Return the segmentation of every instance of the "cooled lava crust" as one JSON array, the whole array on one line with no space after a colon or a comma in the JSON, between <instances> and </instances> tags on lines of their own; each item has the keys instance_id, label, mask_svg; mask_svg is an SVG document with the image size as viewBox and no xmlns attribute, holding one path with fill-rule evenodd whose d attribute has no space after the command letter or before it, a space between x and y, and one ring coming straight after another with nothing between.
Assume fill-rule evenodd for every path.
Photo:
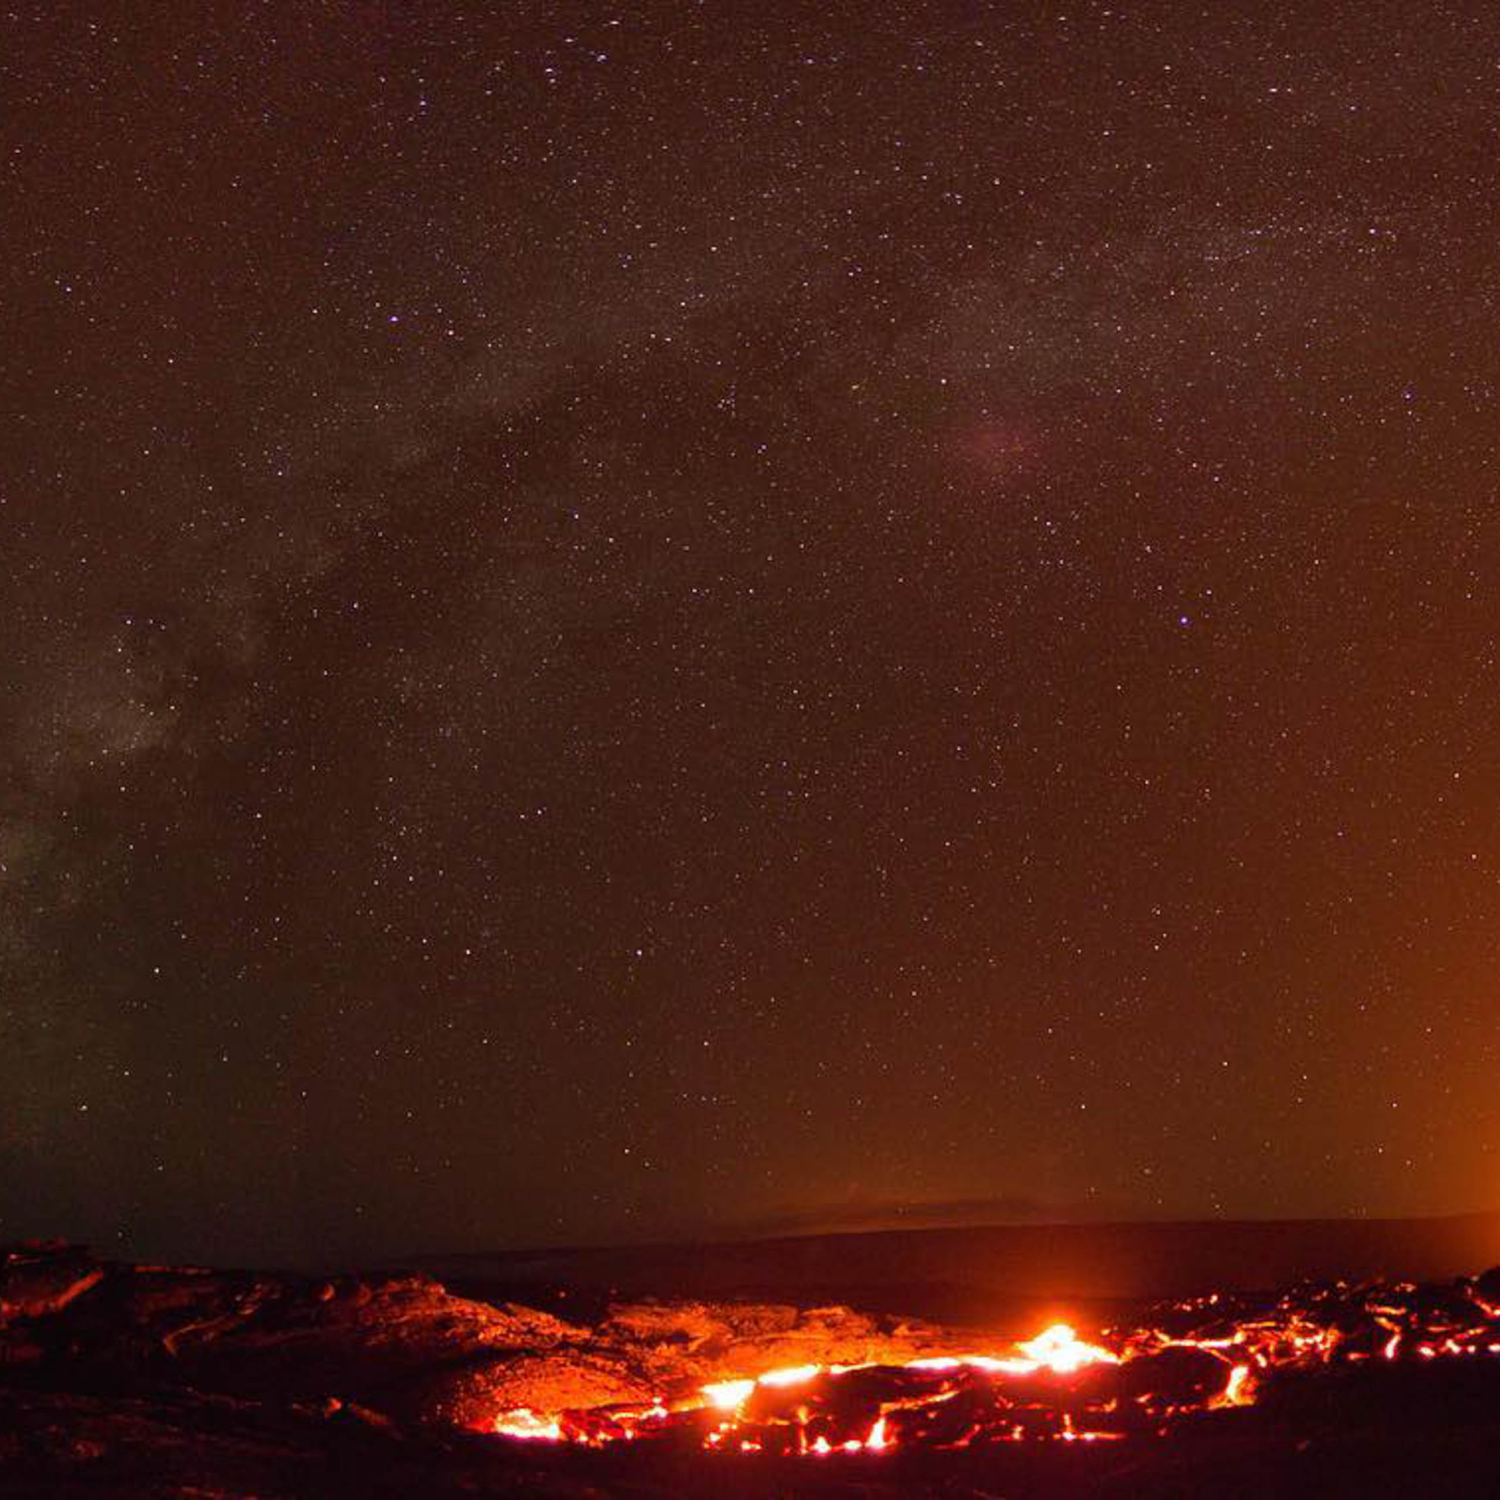
<instances>
[{"instance_id":1,"label":"cooled lava crust","mask_svg":"<svg viewBox=\"0 0 1500 1500\"><path fill-rule=\"evenodd\" d=\"M426 1276L316 1277L103 1263L78 1247L27 1245L0 1252L0 1494L41 1496L582 1495L899 1495L1500 1494L1500 1269L1444 1284L1303 1285L1270 1296L1208 1296L1146 1308L1126 1323L1107 1328L965 1329L847 1310L758 1303L651 1302L615 1306L589 1322L454 1295Z\"/></svg>"}]
</instances>

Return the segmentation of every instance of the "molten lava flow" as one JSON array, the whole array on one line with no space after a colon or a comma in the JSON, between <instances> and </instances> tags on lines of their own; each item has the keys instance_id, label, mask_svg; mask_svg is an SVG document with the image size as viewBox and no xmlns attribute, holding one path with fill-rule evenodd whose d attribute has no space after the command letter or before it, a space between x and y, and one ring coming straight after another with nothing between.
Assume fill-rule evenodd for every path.
<instances>
[{"instance_id":1,"label":"molten lava flow","mask_svg":"<svg viewBox=\"0 0 1500 1500\"><path fill-rule=\"evenodd\" d=\"M755 1389L757 1382L753 1378L727 1381L702 1387L702 1392L709 1404L721 1410L733 1411L739 1408Z\"/></svg>"},{"instance_id":2,"label":"molten lava flow","mask_svg":"<svg viewBox=\"0 0 1500 1500\"><path fill-rule=\"evenodd\" d=\"M524 1439L560 1440L563 1436L560 1422L556 1418L548 1419L539 1416L528 1407L520 1407L504 1413L496 1419L494 1432L506 1436Z\"/></svg>"},{"instance_id":3,"label":"molten lava flow","mask_svg":"<svg viewBox=\"0 0 1500 1500\"><path fill-rule=\"evenodd\" d=\"M1058 1374L1069 1374L1089 1364L1100 1362L1118 1363L1118 1357L1108 1350L1079 1340L1069 1325L1056 1323L1032 1339L1017 1346L1022 1352L1021 1357L999 1358L984 1355L940 1356L907 1362L906 1369L950 1370L966 1367L995 1372L1029 1374L1044 1368Z\"/></svg>"},{"instance_id":4,"label":"molten lava flow","mask_svg":"<svg viewBox=\"0 0 1500 1500\"><path fill-rule=\"evenodd\" d=\"M1071 1327L1065 1324L1055 1324L1032 1340L1018 1345L1024 1355L1038 1367L1044 1366L1057 1374L1070 1374L1090 1364L1099 1362L1118 1363L1118 1357L1106 1349L1079 1340Z\"/></svg>"},{"instance_id":5,"label":"molten lava flow","mask_svg":"<svg viewBox=\"0 0 1500 1500\"><path fill-rule=\"evenodd\" d=\"M1143 1326L1105 1331L1102 1342L1083 1341L1068 1324L1055 1324L1003 1354L950 1354L848 1365L812 1363L707 1384L674 1401L543 1413L520 1407L497 1416L492 1430L509 1437L562 1440L593 1445L673 1436L717 1453L805 1455L876 1454L907 1446L950 1448L1032 1441L1095 1442L1161 1433L1184 1417L1251 1406L1269 1383L1291 1372L1334 1366L1500 1355L1500 1311L1460 1284L1426 1291L1407 1284L1362 1290L1341 1285L1306 1288L1258 1306L1217 1295L1160 1306Z\"/></svg>"},{"instance_id":6,"label":"molten lava flow","mask_svg":"<svg viewBox=\"0 0 1500 1500\"><path fill-rule=\"evenodd\" d=\"M824 1366L817 1364L810 1364L802 1366L776 1370L764 1374L758 1378L757 1384L769 1387L784 1387L802 1384L821 1373Z\"/></svg>"},{"instance_id":7,"label":"molten lava flow","mask_svg":"<svg viewBox=\"0 0 1500 1500\"><path fill-rule=\"evenodd\" d=\"M1219 1409L1253 1404L1254 1396L1250 1365L1238 1364L1231 1369L1228 1381L1223 1391L1209 1402L1210 1409Z\"/></svg>"}]
</instances>

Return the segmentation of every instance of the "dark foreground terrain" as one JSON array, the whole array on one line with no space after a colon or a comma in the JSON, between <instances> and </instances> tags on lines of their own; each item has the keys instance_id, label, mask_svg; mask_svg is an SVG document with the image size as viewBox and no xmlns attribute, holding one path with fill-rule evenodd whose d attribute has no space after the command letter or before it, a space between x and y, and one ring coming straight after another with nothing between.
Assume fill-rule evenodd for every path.
<instances>
[{"instance_id":1,"label":"dark foreground terrain","mask_svg":"<svg viewBox=\"0 0 1500 1500\"><path fill-rule=\"evenodd\" d=\"M428 1275L322 1277L107 1264L74 1247L32 1245L0 1252L0 1494L129 1497L768 1495L852 1496L1500 1495L1500 1270L1444 1283L1316 1287L1140 1309L1151 1332L1138 1362L1101 1366L1100 1380L1151 1369L1150 1422L1118 1423L1113 1388L1095 1381L1094 1408L1115 1413L1116 1441L1062 1441L1059 1433L1003 1443L980 1425L958 1446L925 1441L827 1456L701 1451L702 1425L690 1410L635 1440L588 1445L495 1436L497 1417L522 1410L595 1414L677 1406L705 1384L803 1365L880 1367L859 1378L899 1377L907 1362L1006 1346L1016 1329L945 1326L873 1311L741 1300L619 1302L572 1320L525 1307L457 1296ZM1035 1415L960 1373L936 1410ZM1249 1405L1213 1396L1244 1349L1256 1360ZM1070 1376L1043 1375L1012 1384L1045 1382L1050 1400L1082 1410Z\"/></svg>"}]
</instances>

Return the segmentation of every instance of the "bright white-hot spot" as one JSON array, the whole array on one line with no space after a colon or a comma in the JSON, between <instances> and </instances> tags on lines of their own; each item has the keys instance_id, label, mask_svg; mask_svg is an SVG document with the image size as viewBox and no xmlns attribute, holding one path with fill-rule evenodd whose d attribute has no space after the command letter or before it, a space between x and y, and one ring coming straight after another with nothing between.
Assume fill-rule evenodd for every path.
<instances>
[{"instance_id":1,"label":"bright white-hot spot","mask_svg":"<svg viewBox=\"0 0 1500 1500\"><path fill-rule=\"evenodd\" d=\"M775 1370L763 1374L757 1379L760 1385L771 1387L784 1387L804 1383L821 1373L824 1367L820 1364L809 1364L801 1366Z\"/></svg>"},{"instance_id":2,"label":"bright white-hot spot","mask_svg":"<svg viewBox=\"0 0 1500 1500\"><path fill-rule=\"evenodd\" d=\"M1210 1404L1215 1407L1227 1407L1249 1405L1253 1403L1254 1398L1249 1386L1251 1371L1248 1365L1240 1364L1233 1367L1224 1391Z\"/></svg>"},{"instance_id":3,"label":"bright white-hot spot","mask_svg":"<svg viewBox=\"0 0 1500 1500\"><path fill-rule=\"evenodd\" d=\"M1102 1363L1119 1363L1118 1357L1107 1349L1079 1340L1070 1325L1058 1323L1050 1327L1033 1339L1018 1346L1026 1357L1038 1368L1045 1367L1058 1374L1070 1374L1089 1364Z\"/></svg>"},{"instance_id":4,"label":"bright white-hot spot","mask_svg":"<svg viewBox=\"0 0 1500 1500\"><path fill-rule=\"evenodd\" d=\"M530 1408L522 1407L502 1413L495 1419L494 1432L504 1436L526 1439L560 1440L562 1436L560 1424L555 1418L541 1417Z\"/></svg>"},{"instance_id":5,"label":"bright white-hot spot","mask_svg":"<svg viewBox=\"0 0 1500 1500\"><path fill-rule=\"evenodd\" d=\"M753 1379L741 1379L721 1382L704 1386L700 1389L709 1404L720 1410L734 1411L744 1403L755 1389L757 1382Z\"/></svg>"},{"instance_id":6,"label":"bright white-hot spot","mask_svg":"<svg viewBox=\"0 0 1500 1500\"><path fill-rule=\"evenodd\" d=\"M1025 1375L1044 1368L1058 1374L1070 1374L1088 1365L1101 1362L1119 1363L1118 1356L1105 1348L1079 1340L1071 1326L1059 1323L1051 1326L1031 1340L1018 1344L1021 1356L1004 1358L980 1355L929 1357L909 1362L907 1368L941 1371L966 1367L992 1372Z\"/></svg>"}]
</instances>

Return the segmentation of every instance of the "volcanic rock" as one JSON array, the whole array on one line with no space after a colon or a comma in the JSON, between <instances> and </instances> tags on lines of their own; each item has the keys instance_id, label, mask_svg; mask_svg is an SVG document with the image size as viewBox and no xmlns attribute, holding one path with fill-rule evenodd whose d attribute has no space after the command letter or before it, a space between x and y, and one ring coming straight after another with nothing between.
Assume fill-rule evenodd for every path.
<instances>
[{"instance_id":1,"label":"volcanic rock","mask_svg":"<svg viewBox=\"0 0 1500 1500\"><path fill-rule=\"evenodd\" d=\"M507 1351L472 1361L466 1370L448 1370L426 1388L425 1397L444 1420L462 1426L482 1426L498 1412L519 1407L552 1410L685 1397L712 1382L732 1378L751 1378L772 1370L814 1364L861 1364L877 1359L906 1360L967 1347L960 1336L930 1325L860 1314L841 1307L802 1309L785 1305L652 1302L618 1305L593 1329L558 1324L569 1333L538 1352Z\"/></svg>"},{"instance_id":2,"label":"volcanic rock","mask_svg":"<svg viewBox=\"0 0 1500 1500\"><path fill-rule=\"evenodd\" d=\"M1106 1336L1116 1354L1071 1369L1014 1362L910 1361L1015 1347L1006 1338L835 1308L772 1303L639 1301L612 1306L586 1326L516 1305L455 1296L430 1277L409 1274L335 1278L110 1264L69 1246L25 1245L0 1254L0 1486L7 1495L326 1494L750 1495L919 1494L1200 1494L1240 1475L1247 1493L1367 1493L1371 1478L1441 1474L1444 1493L1483 1493L1498 1452L1500 1268L1470 1282L1301 1285L1281 1294L1194 1298L1142 1312L1143 1321ZM701 1405L701 1385L812 1366L822 1371L752 1387L731 1426L725 1410ZM494 1437L496 1421L523 1408L600 1448Z\"/></svg>"},{"instance_id":3,"label":"volcanic rock","mask_svg":"<svg viewBox=\"0 0 1500 1500\"><path fill-rule=\"evenodd\" d=\"M0 1361L62 1364L117 1387L152 1382L241 1398L358 1402L399 1420L487 1428L499 1412L522 1406L542 1410L649 1401L658 1393L680 1395L710 1381L810 1363L856 1363L955 1351L955 1336L935 1327L825 1307L645 1303L617 1306L593 1329L513 1304L498 1306L452 1295L430 1276L404 1275L326 1279L242 1272L104 1264L76 1247L52 1246L13 1251L6 1259L5 1304L15 1309Z\"/></svg>"},{"instance_id":4,"label":"volcanic rock","mask_svg":"<svg viewBox=\"0 0 1500 1500\"><path fill-rule=\"evenodd\" d=\"M95 1286L104 1276L104 1270L85 1249L58 1244L33 1244L0 1249L0 1329L20 1320L41 1317L57 1312Z\"/></svg>"},{"instance_id":5,"label":"volcanic rock","mask_svg":"<svg viewBox=\"0 0 1500 1500\"><path fill-rule=\"evenodd\" d=\"M452 1296L430 1278L411 1276L326 1280L192 1269L95 1265L71 1304L30 1325L32 1337L52 1360L63 1360L116 1383L163 1382L226 1395L317 1401L327 1396L363 1403L407 1420L430 1418L447 1381L459 1382L476 1361L532 1357L560 1345L579 1345L587 1332L533 1309L493 1306ZM75 1285L86 1279L74 1268Z\"/></svg>"}]
</instances>

